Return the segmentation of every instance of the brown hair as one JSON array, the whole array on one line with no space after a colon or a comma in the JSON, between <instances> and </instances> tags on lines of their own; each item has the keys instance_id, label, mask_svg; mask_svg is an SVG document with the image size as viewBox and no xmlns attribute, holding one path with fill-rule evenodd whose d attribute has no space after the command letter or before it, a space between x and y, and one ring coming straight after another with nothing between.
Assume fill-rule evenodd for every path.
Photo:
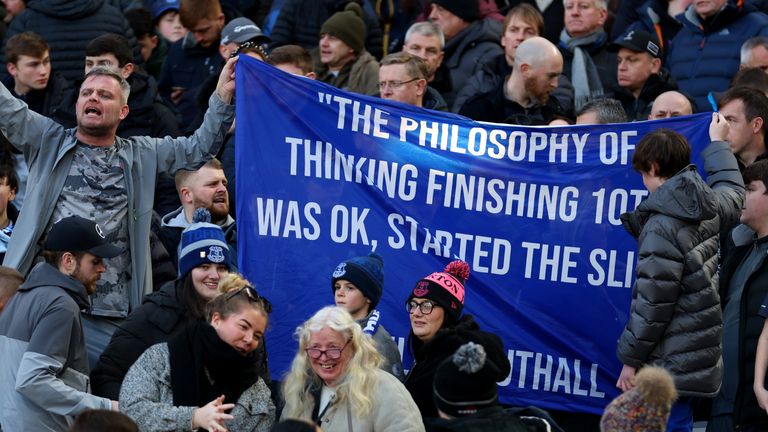
<instances>
[{"instance_id":1,"label":"brown hair","mask_svg":"<svg viewBox=\"0 0 768 432\"><path fill-rule=\"evenodd\" d=\"M760 160L748 166L743 170L742 174L745 185L746 185L754 181L762 181L766 187L768 188L768 160ZM768 189L766 191L766 194L768 194Z\"/></svg>"},{"instance_id":2,"label":"brown hair","mask_svg":"<svg viewBox=\"0 0 768 432\"><path fill-rule=\"evenodd\" d=\"M44 57L45 53L50 51L49 46L42 37L35 33L31 32L24 32L15 35L8 39L5 46L5 52L6 62L16 64L21 55L38 58Z\"/></svg>"},{"instance_id":3,"label":"brown hair","mask_svg":"<svg viewBox=\"0 0 768 432\"><path fill-rule=\"evenodd\" d=\"M718 105L721 109L725 105L735 100L739 100L742 102L744 115L747 121L751 121L757 117L762 118L763 122L762 130L764 134L768 131L768 97L764 94L762 89L757 89L753 87L743 86L739 86L728 89L718 100ZM760 71L764 77L765 72Z\"/></svg>"},{"instance_id":4,"label":"brown hair","mask_svg":"<svg viewBox=\"0 0 768 432\"><path fill-rule=\"evenodd\" d=\"M506 29L513 17L518 17L525 22L535 27L539 36L544 34L544 20L542 14L534 7L530 4L526 3L521 3L509 10L505 16L503 24L502 32L506 32Z\"/></svg>"},{"instance_id":5,"label":"brown hair","mask_svg":"<svg viewBox=\"0 0 768 432\"><path fill-rule=\"evenodd\" d=\"M217 170L223 170L223 166L219 160L215 158L213 158L208 161L201 167L197 170L179 170L175 175L175 184L177 191L180 191L181 187L186 185L187 179L199 170L205 167Z\"/></svg>"},{"instance_id":6,"label":"brown hair","mask_svg":"<svg viewBox=\"0 0 768 432\"><path fill-rule=\"evenodd\" d=\"M300 69L305 75L314 71L314 67L310 53L305 48L298 45L284 45L273 50L266 61L273 66L284 64L290 64L295 66Z\"/></svg>"},{"instance_id":7,"label":"brown hair","mask_svg":"<svg viewBox=\"0 0 768 432\"><path fill-rule=\"evenodd\" d=\"M182 25L186 28L191 30L203 19L215 19L222 14L222 9L219 0L181 0L179 3L179 15Z\"/></svg>"},{"instance_id":8,"label":"brown hair","mask_svg":"<svg viewBox=\"0 0 768 432\"><path fill-rule=\"evenodd\" d=\"M640 141L635 149L632 160L632 167L637 171L643 173L649 173L654 164L658 165L658 169L655 175L664 178L670 178L684 168L690 164L690 158L691 150L689 144L683 136L676 132L670 129L659 129L645 135Z\"/></svg>"},{"instance_id":9,"label":"brown hair","mask_svg":"<svg viewBox=\"0 0 768 432\"><path fill-rule=\"evenodd\" d=\"M75 260L79 262L86 253L82 251L54 251L44 250L42 253L44 260L50 265L58 269L62 258L65 253L70 253L74 256Z\"/></svg>"},{"instance_id":10,"label":"brown hair","mask_svg":"<svg viewBox=\"0 0 768 432\"><path fill-rule=\"evenodd\" d=\"M380 63L380 66L394 65L401 64L405 66L406 72L412 79L426 79L430 76L426 62L421 58L405 52L399 52L397 53L391 54L383 58Z\"/></svg>"},{"instance_id":11,"label":"brown hair","mask_svg":"<svg viewBox=\"0 0 768 432\"><path fill-rule=\"evenodd\" d=\"M71 432L100 432L108 430L114 432L139 432L138 427L132 419L123 413L107 410L86 410L77 416L74 423L69 430Z\"/></svg>"}]
</instances>

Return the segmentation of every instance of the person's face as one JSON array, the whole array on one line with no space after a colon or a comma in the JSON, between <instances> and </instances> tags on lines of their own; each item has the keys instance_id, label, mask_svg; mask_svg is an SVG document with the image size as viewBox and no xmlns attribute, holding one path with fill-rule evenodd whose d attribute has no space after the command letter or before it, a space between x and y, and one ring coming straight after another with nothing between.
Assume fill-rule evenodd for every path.
<instances>
[{"instance_id":1,"label":"person's face","mask_svg":"<svg viewBox=\"0 0 768 432\"><path fill-rule=\"evenodd\" d=\"M24 55L19 56L16 64L8 63L7 68L10 75L14 77L15 88L25 94L32 90L41 90L46 88L50 77L51 67L49 54L46 50L42 57L35 57Z\"/></svg>"},{"instance_id":2,"label":"person's face","mask_svg":"<svg viewBox=\"0 0 768 432\"><path fill-rule=\"evenodd\" d=\"M22 0L1 0L9 16L14 17L21 13L26 7L26 3Z\"/></svg>"},{"instance_id":3,"label":"person's face","mask_svg":"<svg viewBox=\"0 0 768 432\"><path fill-rule=\"evenodd\" d=\"M157 46L159 42L158 36L151 35L146 35L141 38L137 38L142 58L146 62L151 56L154 50Z\"/></svg>"},{"instance_id":4,"label":"person's face","mask_svg":"<svg viewBox=\"0 0 768 432\"><path fill-rule=\"evenodd\" d=\"M743 102L739 99L735 99L722 106L719 111L729 123L728 141L734 154L738 156L743 152L750 149L750 144L754 141L756 133L760 131L760 125L758 125L758 117L749 122L745 116Z\"/></svg>"},{"instance_id":5,"label":"person's face","mask_svg":"<svg viewBox=\"0 0 768 432\"><path fill-rule=\"evenodd\" d=\"M725 4L726 0L693 0L693 6L694 10L700 17L705 18L713 15L722 9Z\"/></svg>"},{"instance_id":6,"label":"person's face","mask_svg":"<svg viewBox=\"0 0 768 432\"><path fill-rule=\"evenodd\" d=\"M755 180L746 185L746 193L744 202L740 217L740 222L746 225L760 234L764 234L766 223L768 219L768 195L766 195L766 186L761 180Z\"/></svg>"},{"instance_id":7,"label":"person's face","mask_svg":"<svg viewBox=\"0 0 768 432\"><path fill-rule=\"evenodd\" d=\"M0 178L0 215L5 215L8 207L8 203L14 200L16 195L16 191L15 191L9 186L7 178Z\"/></svg>"},{"instance_id":8,"label":"person's face","mask_svg":"<svg viewBox=\"0 0 768 432\"><path fill-rule=\"evenodd\" d=\"M92 294L96 292L96 285L102 274L106 269L102 258L97 257L89 253L85 253L76 263L75 268L71 276L81 282L85 287L88 294Z\"/></svg>"},{"instance_id":9,"label":"person's face","mask_svg":"<svg viewBox=\"0 0 768 432\"><path fill-rule=\"evenodd\" d=\"M267 323L267 319L262 312L256 310L249 306L241 308L238 312L230 314L227 318L223 318L219 313L213 313L210 324L216 331L220 339L236 349L240 354L244 356L253 351L258 347L263 338Z\"/></svg>"},{"instance_id":10,"label":"person's face","mask_svg":"<svg viewBox=\"0 0 768 432\"><path fill-rule=\"evenodd\" d=\"M523 20L519 15L514 15L510 20L501 38L501 44L504 48L506 58L509 63L514 60L517 47L525 40L538 35L538 30L534 25Z\"/></svg>"},{"instance_id":11,"label":"person's face","mask_svg":"<svg viewBox=\"0 0 768 432\"><path fill-rule=\"evenodd\" d=\"M87 74L96 66L102 66L110 69L120 74L124 78L128 78L132 72L133 68L127 64L122 67L119 64L119 62L114 54L108 53L97 56L86 56L84 73Z\"/></svg>"},{"instance_id":12,"label":"person's face","mask_svg":"<svg viewBox=\"0 0 768 432\"><path fill-rule=\"evenodd\" d=\"M427 64L430 77L433 77L436 71L442 63L444 57L444 53L440 46L440 40L436 35L430 36L425 36L414 32L406 42L403 49L406 52L423 59Z\"/></svg>"},{"instance_id":13,"label":"person's face","mask_svg":"<svg viewBox=\"0 0 768 432\"><path fill-rule=\"evenodd\" d=\"M748 67L755 67L759 68L768 73L768 50L761 45L759 45L751 50L751 54L748 63L743 66Z\"/></svg>"},{"instance_id":14,"label":"person's face","mask_svg":"<svg viewBox=\"0 0 768 432\"><path fill-rule=\"evenodd\" d=\"M649 120L662 119L687 115L692 114L690 104L684 96L678 93L668 93L658 96L653 103L651 114L649 116Z\"/></svg>"},{"instance_id":15,"label":"person's face","mask_svg":"<svg viewBox=\"0 0 768 432\"><path fill-rule=\"evenodd\" d=\"M227 188L227 180L223 170L217 169L211 167L203 166L189 177L186 186L181 187L181 195L182 199L185 204L191 204L193 209L201 207L208 209L211 214L211 218L214 223L220 222L227 218L229 211L229 200Z\"/></svg>"},{"instance_id":16,"label":"person's face","mask_svg":"<svg viewBox=\"0 0 768 432\"><path fill-rule=\"evenodd\" d=\"M430 314L423 314L419 307L412 308L409 314L412 332L417 337L423 342L427 342L434 338L442 326L444 319L444 309L435 303ZM423 298L413 298L412 301L419 303L432 300Z\"/></svg>"},{"instance_id":17,"label":"person's face","mask_svg":"<svg viewBox=\"0 0 768 432\"><path fill-rule=\"evenodd\" d=\"M618 60L617 79L620 86L632 92L640 91L651 74L658 73L660 66L660 60L655 58L646 52L637 52L624 48L620 48L617 55Z\"/></svg>"},{"instance_id":18,"label":"person's face","mask_svg":"<svg viewBox=\"0 0 768 432\"><path fill-rule=\"evenodd\" d=\"M521 68L525 89L530 98L543 106L547 101L552 91L557 88L558 82L558 76L562 73L563 65L563 61L561 56L557 55L541 61L541 64L534 66L524 64Z\"/></svg>"},{"instance_id":19,"label":"person's face","mask_svg":"<svg viewBox=\"0 0 768 432\"><path fill-rule=\"evenodd\" d=\"M572 37L579 37L586 36L593 33L604 25L607 15L607 10L598 8L595 3L595 0L565 0L565 28Z\"/></svg>"},{"instance_id":20,"label":"person's face","mask_svg":"<svg viewBox=\"0 0 768 432\"><path fill-rule=\"evenodd\" d=\"M346 64L354 59L355 53L353 49L340 39L325 32L321 37L319 44L320 57L321 63L326 64L331 70L340 69Z\"/></svg>"},{"instance_id":21,"label":"person's face","mask_svg":"<svg viewBox=\"0 0 768 432\"><path fill-rule=\"evenodd\" d=\"M234 52L236 52L240 44L235 42L230 42L226 44L221 44L219 50L220 54L224 59L225 61L229 59Z\"/></svg>"},{"instance_id":22,"label":"person's face","mask_svg":"<svg viewBox=\"0 0 768 432\"><path fill-rule=\"evenodd\" d=\"M220 39L220 33L224 24L224 15L220 13L219 17L213 19L209 18L203 18L199 20L193 28L189 29L198 45L204 48L209 48L219 43Z\"/></svg>"},{"instance_id":23,"label":"person's face","mask_svg":"<svg viewBox=\"0 0 768 432\"><path fill-rule=\"evenodd\" d=\"M184 37L187 33L187 29L181 24L180 17L177 11L171 10L162 15L158 22L157 27L158 33L167 40L172 43Z\"/></svg>"},{"instance_id":24,"label":"person's face","mask_svg":"<svg viewBox=\"0 0 768 432\"><path fill-rule=\"evenodd\" d=\"M353 354L351 347L346 345L347 343L342 333L327 327L311 334L306 348L323 350L332 349L342 349L341 356L337 359L331 359L324 353L317 359L308 356L312 368L316 375L327 385L333 387L341 380L346 372L347 365Z\"/></svg>"},{"instance_id":25,"label":"person's face","mask_svg":"<svg viewBox=\"0 0 768 432\"><path fill-rule=\"evenodd\" d=\"M336 306L342 307L350 313L355 320L359 320L365 318L368 313L368 309L371 302L363 294L353 283L347 280L341 279L334 282L334 299Z\"/></svg>"},{"instance_id":26,"label":"person's face","mask_svg":"<svg viewBox=\"0 0 768 432\"><path fill-rule=\"evenodd\" d=\"M206 263L192 269L191 273L192 277L192 283L195 290L199 296L207 300L213 299L218 293L218 284L221 278L228 274L229 272L226 266L220 264Z\"/></svg>"},{"instance_id":27,"label":"person's face","mask_svg":"<svg viewBox=\"0 0 768 432\"><path fill-rule=\"evenodd\" d=\"M415 79L408 75L405 64L393 64L389 65L381 66L379 70L379 83L386 83L380 90L380 94L383 99L392 100L416 106L421 106L426 86L426 80L422 79ZM403 84L396 88L398 82Z\"/></svg>"},{"instance_id":28,"label":"person's face","mask_svg":"<svg viewBox=\"0 0 768 432\"><path fill-rule=\"evenodd\" d=\"M654 169L650 172L641 172L643 183L647 190L651 193L655 192L664 182L664 179L656 175Z\"/></svg>"},{"instance_id":29,"label":"person's face","mask_svg":"<svg viewBox=\"0 0 768 432\"><path fill-rule=\"evenodd\" d=\"M128 107L123 100L123 96L118 81L110 76L99 75L89 77L82 83L76 105L76 111L78 128L93 136L103 136L114 132L119 124L128 114Z\"/></svg>"},{"instance_id":30,"label":"person's face","mask_svg":"<svg viewBox=\"0 0 768 432\"><path fill-rule=\"evenodd\" d=\"M429 18L443 33L446 40L449 40L464 29L469 26L469 23L460 18L438 4L433 4L432 9L430 13Z\"/></svg>"}]
</instances>

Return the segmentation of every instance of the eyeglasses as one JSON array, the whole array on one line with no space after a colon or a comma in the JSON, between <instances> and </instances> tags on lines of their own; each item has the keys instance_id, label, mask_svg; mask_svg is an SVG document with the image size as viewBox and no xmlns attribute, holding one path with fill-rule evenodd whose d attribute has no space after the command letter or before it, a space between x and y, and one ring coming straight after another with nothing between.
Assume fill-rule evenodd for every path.
<instances>
[{"instance_id":1,"label":"eyeglasses","mask_svg":"<svg viewBox=\"0 0 768 432\"><path fill-rule=\"evenodd\" d=\"M306 348L305 350L308 356L313 359L319 359L324 353L328 359L333 360L340 359L342 351L346 348L350 341L348 340L342 348L331 348L323 350L316 348Z\"/></svg>"},{"instance_id":2,"label":"eyeglasses","mask_svg":"<svg viewBox=\"0 0 768 432\"><path fill-rule=\"evenodd\" d=\"M382 90L386 87L388 87L394 90L398 89L404 85L411 82L419 80L419 78L415 78L407 81L385 81L379 82L376 84L378 89L381 91Z\"/></svg>"},{"instance_id":3,"label":"eyeglasses","mask_svg":"<svg viewBox=\"0 0 768 432\"><path fill-rule=\"evenodd\" d=\"M422 315L426 315L430 314L433 310L435 306L435 303L429 300L421 302L420 303L413 300L406 303L406 311L410 314L414 312L414 309L418 308Z\"/></svg>"},{"instance_id":4,"label":"eyeglasses","mask_svg":"<svg viewBox=\"0 0 768 432\"><path fill-rule=\"evenodd\" d=\"M247 297L249 301L254 303L261 304L267 314L272 313L272 306L270 302L265 298L259 295L256 291L252 286L246 285L239 289L229 292L225 294L225 301L228 301L239 294L244 293Z\"/></svg>"}]
</instances>

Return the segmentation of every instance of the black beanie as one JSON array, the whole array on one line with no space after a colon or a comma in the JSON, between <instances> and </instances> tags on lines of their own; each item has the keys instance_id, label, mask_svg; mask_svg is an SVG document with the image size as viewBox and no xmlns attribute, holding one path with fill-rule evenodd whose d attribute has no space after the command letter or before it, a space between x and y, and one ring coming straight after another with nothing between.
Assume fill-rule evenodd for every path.
<instances>
[{"instance_id":1,"label":"black beanie","mask_svg":"<svg viewBox=\"0 0 768 432\"><path fill-rule=\"evenodd\" d=\"M347 280L355 285L371 303L371 309L375 308L379 301L382 295L384 281L383 266L383 258L374 252L366 256L353 258L339 264L335 269L332 275L331 287L333 291L334 284L338 280Z\"/></svg>"},{"instance_id":2,"label":"black beanie","mask_svg":"<svg viewBox=\"0 0 768 432\"><path fill-rule=\"evenodd\" d=\"M432 3L439 5L458 17L467 22L473 22L480 19L479 0L433 0Z\"/></svg>"},{"instance_id":3,"label":"black beanie","mask_svg":"<svg viewBox=\"0 0 768 432\"><path fill-rule=\"evenodd\" d=\"M363 11L359 4L351 2L346 5L345 10L336 13L323 23L320 33L321 35L326 33L341 40L358 54L365 50L366 27L363 18Z\"/></svg>"},{"instance_id":4,"label":"black beanie","mask_svg":"<svg viewBox=\"0 0 768 432\"><path fill-rule=\"evenodd\" d=\"M498 396L497 381L503 380L502 373L498 367L489 359L483 346L473 342L468 342L460 347L453 355L445 360L437 367L434 377L433 386L435 405L442 412L452 417L460 417L472 415L481 409L493 406L498 404Z\"/></svg>"}]
</instances>

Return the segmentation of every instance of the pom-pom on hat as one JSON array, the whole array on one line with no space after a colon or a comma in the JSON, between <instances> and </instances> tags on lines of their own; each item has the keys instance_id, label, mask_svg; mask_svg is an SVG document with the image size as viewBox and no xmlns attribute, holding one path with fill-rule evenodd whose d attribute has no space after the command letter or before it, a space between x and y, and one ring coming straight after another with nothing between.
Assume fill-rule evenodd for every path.
<instances>
[{"instance_id":1,"label":"pom-pom on hat","mask_svg":"<svg viewBox=\"0 0 768 432\"><path fill-rule=\"evenodd\" d=\"M452 356L442 362L436 370L433 383L434 398L436 407L444 413L452 417L459 417L471 415L482 409L498 404L498 397L497 382L504 379L504 375L497 365L490 359L482 345L472 342L468 342L460 347Z\"/></svg>"},{"instance_id":2,"label":"pom-pom on hat","mask_svg":"<svg viewBox=\"0 0 768 432\"><path fill-rule=\"evenodd\" d=\"M182 232L179 248L179 277L183 277L194 268L207 263L222 264L231 270L231 254L222 229L217 225L210 223L211 218L209 210L202 208L197 208L193 215L193 223Z\"/></svg>"},{"instance_id":3,"label":"pom-pom on hat","mask_svg":"<svg viewBox=\"0 0 768 432\"><path fill-rule=\"evenodd\" d=\"M454 322L458 321L464 306L464 284L470 275L469 265L465 262L460 260L455 260L447 265L443 272L436 272L429 275L417 282L408 299L409 302L412 298L425 298L433 301L444 309L446 318Z\"/></svg>"},{"instance_id":4,"label":"pom-pom on hat","mask_svg":"<svg viewBox=\"0 0 768 432\"><path fill-rule=\"evenodd\" d=\"M665 431L672 403L678 397L674 384L673 378L669 372L659 367L649 366L640 370L635 377L635 387L614 399L605 409L600 424L601 432L661 432Z\"/></svg>"},{"instance_id":5,"label":"pom-pom on hat","mask_svg":"<svg viewBox=\"0 0 768 432\"><path fill-rule=\"evenodd\" d=\"M349 2L343 11L336 13L323 23L320 34L329 34L341 40L358 54L365 50L366 26L363 20L363 11L360 5L354 2Z\"/></svg>"},{"instance_id":6,"label":"pom-pom on hat","mask_svg":"<svg viewBox=\"0 0 768 432\"><path fill-rule=\"evenodd\" d=\"M352 258L339 264L335 269L332 275L331 288L334 293L334 284L339 280L347 280L355 285L371 303L371 309L375 308L381 297L383 289L384 280L383 267L384 265L382 257L375 253L372 253L366 256Z\"/></svg>"}]
</instances>

